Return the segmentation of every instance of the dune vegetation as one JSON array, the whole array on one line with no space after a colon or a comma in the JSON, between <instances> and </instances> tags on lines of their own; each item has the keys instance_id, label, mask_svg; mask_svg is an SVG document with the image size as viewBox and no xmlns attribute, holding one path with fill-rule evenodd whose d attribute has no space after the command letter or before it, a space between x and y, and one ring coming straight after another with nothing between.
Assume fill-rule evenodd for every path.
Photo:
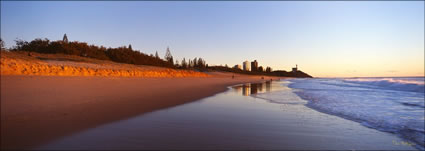
<instances>
[{"instance_id":1,"label":"dune vegetation","mask_svg":"<svg viewBox=\"0 0 425 151\"><path fill-rule=\"evenodd\" d=\"M60 54L43 54L32 52L24 52L20 51L16 52L1 51L1 75L31 75L54 76L89 76L134 77L208 77L209 75L204 73L191 70L185 70L151 66L118 63L106 60L100 60L77 56Z\"/></svg>"}]
</instances>

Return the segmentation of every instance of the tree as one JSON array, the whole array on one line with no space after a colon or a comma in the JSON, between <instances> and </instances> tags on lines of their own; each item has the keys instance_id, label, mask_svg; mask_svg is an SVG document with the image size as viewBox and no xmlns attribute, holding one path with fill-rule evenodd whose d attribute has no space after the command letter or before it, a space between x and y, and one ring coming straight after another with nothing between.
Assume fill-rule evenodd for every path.
<instances>
[{"instance_id":1,"label":"tree","mask_svg":"<svg viewBox=\"0 0 425 151\"><path fill-rule=\"evenodd\" d=\"M13 51L17 51L19 50L26 51L30 51L42 53L48 53L50 44L50 42L47 38L43 39L39 38L37 38L29 42L20 39L16 39L15 42L16 42L16 46L13 49Z\"/></svg>"},{"instance_id":2,"label":"tree","mask_svg":"<svg viewBox=\"0 0 425 151\"><path fill-rule=\"evenodd\" d=\"M193 67L198 67L197 63L198 63L196 56L193 60Z\"/></svg>"},{"instance_id":3,"label":"tree","mask_svg":"<svg viewBox=\"0 0 425 151\"><path fill-rule=\"evenodd\" d=\"M150 56L139 51L130 49L132 45L115 48L106 48L102 46L88 45L87 43L83 42L74 41L66 43L62 40L52 41L45 39L38 38L28 42L23 40L17 39L15 40L16 44L10 51L25 51L43 53L51 54L55 54L60 53L70 55L76 55L84 57L94 58L104 60L109 60L122 63L127 63L141 65L150 65L166 67L175 67L174 62L171 63L167 61L156 58L152 53ZM64 38L65 41L68 38ZM0 38L1 42L3 40Z\"/></svg>"},{"instance_id":4,"label":"tree","mask_svg":"<svg viewBox=\"0 0 425 151\"><path fill-rule=\"evenodd\" d=\"M258 71L263 72L264 72L264 70L262 66L261 65L258 69Z\"/></svg>"},{"instance_id":5,"label":"tree","mask_svg":"<svg viewBox=\"0 0 425 151\"><path fill-rule=\"evenodd\" d=\"M174 63L173 58L173 56L172 56L170 51L168 46L166 52L164 59L165 57L165 60L171 64L173 64Z\"/></svg>"},{"instance_id":6,"label":"tree","mask_svg":"<svg viewBox=\"0 0 425 151\"><path fill-rule=\"evenodd\" d=\"M160 59L157 51L156 50L155 57L155 58Z\"/></svg>"},{"instance_id":7,"label":"tree","mask_svg":"<svg viewBox=\"0 0 425 151\"><path fill-rule=\"evenodd\" d=\"M61 40L65 43L68 43L68 39L66 33L65 33L63 37L63 40Z\"/></svg>"},{"instance_id":8,"label":"tree","mask_svg":"<svg viewBox=\"0 0 425 151\"><path fill-rule=\"evenodd\" d=\"M12 50L15 51L19 50L23 50L24 46L27 46L28 44L28 42L21 39L18 39L18 38L14 40L16 44Z\"/></svg>"},{"instance_id":9,"label":"tree","mask_svg":"<svg viewBox=\"0 0 425 151\"><path fill-rule=\"evenodd\" d=\"M128 49L132 50L132 47L130 43Z\"/></svg>"},{"instance_id":10,"label":"tree","mask_svg":"<svg viewBox=\"0 0 425 151\"><path fill-rule=\"evenodd\" d=\"M184 57L181 63L182 68L187 68L187 63Z\"/></svg>"},{"instance_id":11,"label":"tree","mask_svg":"<svg viewBox=\"0 0 425 151\"><path fill-rule=\"evenodd\" d=\"M204 68L205 68L205 61L201 58L199 58L198 61L197 65L199 66L197 67Z\"/></svg>"},{"instance_id":12,"label":"tree","mask_svg":"<svg viewBox=\"0 0 425 151\"><path fill-rule=\"evenodd\" d=\"M169 60L168 58L168 62L172 64L173 64L173 57L171 56Z\"/></svg>"},{"instance_id":13,"label":"tree","mask_svg":"<svg viewBox=\"0 0 425 151\"><path fill-rule=\"evenodd\" d=\"M268 73L272 71L273 70L269 67L267 67L266 69L266 73L267 71Z\"/></svg>"},{"instance_id":14,"label":"tree","mask_svg":"<svg viewBox=\"0 0 425 151\"><path fill-rule=\"evenodd\" d=\"M4 42L0 37L0 49L3 50L4 50Z\"/></svg>"}]
</instances>

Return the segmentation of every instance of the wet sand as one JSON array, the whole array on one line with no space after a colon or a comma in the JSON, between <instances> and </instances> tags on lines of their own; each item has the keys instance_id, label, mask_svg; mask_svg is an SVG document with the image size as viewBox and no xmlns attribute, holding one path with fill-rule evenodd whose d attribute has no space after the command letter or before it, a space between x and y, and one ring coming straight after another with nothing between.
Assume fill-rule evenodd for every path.
<instances>
[{"instance_id":1,"label":"wet sand","mask_svg":"<svg viewBox=\"0 0 425 151\"><path fill-rule=\"evenodd\" d=\"M403 143L403 140L392 134L365 127L356 122L319 112L305 106L307 101L301 99L289 88L281 86L282 82L269 82L262 84L253 84L241 85L222 93L190 103L156 111L84 131L71 136L59 139L49 144L42 146L36 149L72 149L76 150L113 149L165 149L253 149L292 150L296 149L305 150L415 150L415 148Z\"/></svg>"},{"instance_id":2,"label":"wet sand","mask_svg":"<svg viewBox=\"0 0 425 151\"><path fill-rule=\"evenodd\" d=\"M232 74L226 73L209 73L212 77L202 78L154 78L92 77L38 76L1 76L1 149L32 149L56 139L90 128L94 128L103 124L125 119L156 110L174 106L190 102L225 91L227 86L245 82L264 81L258 76L250 76L236 75L235 79L230 78Z\"/></svg>"}]
</instances>

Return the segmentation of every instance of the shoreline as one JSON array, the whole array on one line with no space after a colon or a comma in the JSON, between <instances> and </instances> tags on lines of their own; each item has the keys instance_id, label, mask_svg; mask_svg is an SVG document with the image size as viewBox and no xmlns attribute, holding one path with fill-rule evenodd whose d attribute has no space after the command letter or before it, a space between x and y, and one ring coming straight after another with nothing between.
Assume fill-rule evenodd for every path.
<instances>
[{"instance_id":1,"label":"shoreline","mask_svg":"<svg viewBox=\"0 0 425 151\"><path fill-rule=\"evenodd\" d=\"M31 149L59 138L90 128L117 121L126 119L146 113L195 101L207 97L226 91L229 86L251 82L256 82L267 81L258 76L252 76L235 74L235 79L231 79L232 73L226 73L212 72L209 77L195 78L197 77L171 78L140 78L118 77L98 77L92 76L88 77L48 76L21 76L1 75L1 145L1 149ZM263 76L267 79L279 79L282 77L271 77Z\"/></svg>"},{"instance_id":2,"label":"shoreline","mask_svg":"<svg viewBox=\"0 0 425 151\"><path fill-rule=\"evenodd\" d=\"M358 150L417 150L406 144L402 139L394 135L365 127L356 122L320 112L305 106L306 101L298 97L279 82L265 82L267 83L255 84L251 83L246 85L234 87L216 95L202 99L198 102L189 103L164 110L159 110L143 115L104 125L63 138L37 148L43 150L56 150L65 148L75 150L90 150L123 149L127 150L152 149L168 150L179 149L189 150L196 149L255 149L280 150L285 149L318 150L339 150L343 149ZM246 96L245 93L260 95L260 97ZM273 101L276 94L280 95L277 103Z\"/></svg>"}]
</instances>

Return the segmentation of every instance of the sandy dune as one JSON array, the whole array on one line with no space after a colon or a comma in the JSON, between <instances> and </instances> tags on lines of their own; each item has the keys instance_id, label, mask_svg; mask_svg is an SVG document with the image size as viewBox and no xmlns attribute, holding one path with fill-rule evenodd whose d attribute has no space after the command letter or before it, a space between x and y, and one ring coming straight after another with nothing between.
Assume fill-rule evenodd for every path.
<instances>
[{"instance_id":1,"label":"sandy dune","mask_svg":"<svg viewBox=\"0 0 425 151\"><path fill-rule=\"evenodd\" d=\"M166 68L149 66L125 64L102 60L91 59L82 57L66 55L59 55L43 54L31 53L30 55L26 52L8 52L2 51L0 68L2 75L31 75L54 76L83 76L124 77L207 77L208 75L204 73L187 70L181 70Z\"/></svg>"}]
</instances>

